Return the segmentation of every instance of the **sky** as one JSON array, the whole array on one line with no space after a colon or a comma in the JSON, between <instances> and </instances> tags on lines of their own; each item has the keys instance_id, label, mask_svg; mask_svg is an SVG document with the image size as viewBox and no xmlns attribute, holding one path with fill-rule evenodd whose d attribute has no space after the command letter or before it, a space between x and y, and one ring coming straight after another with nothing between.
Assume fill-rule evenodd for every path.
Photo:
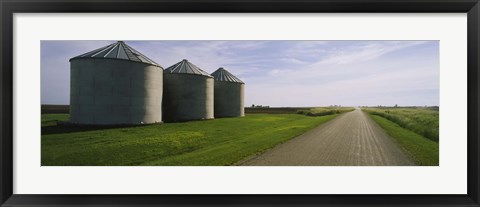
<instances>
[{"instance_id":1,"label":"sky","mask_svg":"<svg viewBox=\"0 0 480 207\"><path fill-rule=\"evenodd\" d=\"M223 67L245 82L245 106L260 105L275 107L304 107L338 105L347 106L392 106L396 104L400 106L439 106L439 41L434 41L124 41L130 46L166 68L184 59L188 60L210 74L220 67ZM107 45L116 41L41 41L41 104L69 104L70 84L70 58Z\"/></svg>"}]
</instances>

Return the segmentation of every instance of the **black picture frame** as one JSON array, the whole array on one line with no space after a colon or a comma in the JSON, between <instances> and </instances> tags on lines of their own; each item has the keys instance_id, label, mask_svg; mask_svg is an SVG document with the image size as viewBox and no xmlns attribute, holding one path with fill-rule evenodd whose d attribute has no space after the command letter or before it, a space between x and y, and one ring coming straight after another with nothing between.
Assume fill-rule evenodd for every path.
<instances>
[{"instance_id":1,"label":"black picture frame","mask_svg":"<svg viewBox=\"0 0 480 207\"><path fill-rule=\"evenodd\" d=\"M0 135L0 153L1 157L0 172L0 206L114 206L118 205L127 206L311 206L420 206L480 206L479 195L479 126L478 122L479 112L479 50L480 46L479 35L480 4L478 0L335 0L231 0L227 1L213 0L89 0L82 1L51 0L0 0L1 22L1 38L0 62L1 66L0 81L0 112L1 116ZM285 12L290 13L314 13L319 12L340 13L467 13L468 25L468 190L466 195L310 195L27 195L13 194L13 152L12 148L13 138L13 39L13 13L83 13L101 13L127 12L142 13L163 12L167 13L208 12L256 13L258 12L275 13Z\"/></svg>"}]
</instances>

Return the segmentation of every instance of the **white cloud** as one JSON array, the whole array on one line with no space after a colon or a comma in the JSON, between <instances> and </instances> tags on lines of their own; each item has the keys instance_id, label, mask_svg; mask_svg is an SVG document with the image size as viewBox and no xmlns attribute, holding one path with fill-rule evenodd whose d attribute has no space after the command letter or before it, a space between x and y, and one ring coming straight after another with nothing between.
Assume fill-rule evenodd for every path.
<instances>
[{"instance_id":1,"label":"white cloud","mask_svg":"<svg viewBox=\"0 0 480 207\"><path fill-rule=\"evenodd\" d=\"M300 60L296 58L291 58L283 57L285 58L280 58L280 60L287 63L300 64L307 64L307 62L305 61Z\"/></svg>"},{"instance_id":2,"label":"white cloud","mask_svg":"<svg viewBox=\"0 0 480 207\"><path fill-rule=\"evenodd\" d=\"M339 64L346 64L356 62L366 61L376 59L390 52L426 43L426 41L391 41L387 42L375 42L364 45L348 47L342 50L336 51L333 52L324 59L312 65Z\"/></svg>"}]
</instances>

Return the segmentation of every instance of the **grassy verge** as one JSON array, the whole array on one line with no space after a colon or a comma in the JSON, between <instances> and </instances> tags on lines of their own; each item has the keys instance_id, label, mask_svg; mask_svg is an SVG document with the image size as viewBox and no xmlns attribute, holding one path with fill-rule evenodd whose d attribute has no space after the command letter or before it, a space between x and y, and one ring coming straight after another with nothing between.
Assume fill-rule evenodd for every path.
<instances>
[{"instance_id":1,"label":"grassy verge","mask_svg":"<svg viewBox=\"0 0 480 207\"><path fill-rule=\"evenodd\" d=\"M66 121L69 115L61 115L42 114L42 155L41 159L44 166L61 166L65 165L82 166L90 166L103 165L110 166L145 165L210 166L230 165L244 158L271 148L334 118L337 115L331 115L319 117L312 117L295 114L249 114L245 117L237 118L227 118L211 120L129 127L107 128L96 127L60 126L52 125L53 120Z\"/></svg>"},{"instance_id":2,"label":"grassy verge","mask_svg":"<svg viewBox=\"0 0 480 207\"><path fill-rule=\"evenodd\" d=\"M371 114L381 116L395 123L404 128L414 132L422 136L434 141L439 142L439 112L438 107L383 107L381 108L363 108L361 109Z\"/></svg>"},{"instance_id":3,"label":"grassy verge","mask_svg":"<svg viewBox=\"0 0 480 207\"><path fill-rule=\"evenodd\" d=\"M438 166L439 162L439 144L436 142L428 139L418 134L403 128L397 124L387 119L377 115L369 114L387 133L389 135L394 138L397 142L413 159L417 165L428 166Z\"/></svg>"}]
</instances>

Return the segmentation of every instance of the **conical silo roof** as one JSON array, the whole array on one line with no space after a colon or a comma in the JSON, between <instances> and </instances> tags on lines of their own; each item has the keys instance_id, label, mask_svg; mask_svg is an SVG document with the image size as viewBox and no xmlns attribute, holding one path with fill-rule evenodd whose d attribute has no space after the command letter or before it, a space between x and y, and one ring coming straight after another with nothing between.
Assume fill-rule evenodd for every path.
<instances>
[{"instance_id":1,"label":"conical silo roof","mask_svg":"<svg viewBox=\"0 0 480 207\"><path fill-rule=\"evenodd\" d=\"M187 74L192 74L201 75L205 76L212 77L212 76L198 67L191 63L186 59L183 59L183 60L169 67L164 70L164 73L168 73Z\"/></svg>"},{"instance_id":2,"label":"conical silo roof","mask_svg":"<svg viewBox=\"0 0 480 207\"><path fill-rule=\"evenodd\" d=\"M214 80L219 81L229 82L244 83L243 81L242 81L238 78L222 67L221 67L215 71L211 74L214 78Z\"/></svg>"},{"instance_id":3,"label":"conical silo roof","mask_svg":"<svg viewBox=\"0 0 480 207\"><path fill-rule=\"evenodd\" d=\"M128 60L136 62L140 62L157 66L162 67L155 62L139 52L122 41L117 41L117 42L106 46L83 54L72 58L70 60L74 59L91 58L98 58L115 59Z\"/></svg>"}]
</instances>

